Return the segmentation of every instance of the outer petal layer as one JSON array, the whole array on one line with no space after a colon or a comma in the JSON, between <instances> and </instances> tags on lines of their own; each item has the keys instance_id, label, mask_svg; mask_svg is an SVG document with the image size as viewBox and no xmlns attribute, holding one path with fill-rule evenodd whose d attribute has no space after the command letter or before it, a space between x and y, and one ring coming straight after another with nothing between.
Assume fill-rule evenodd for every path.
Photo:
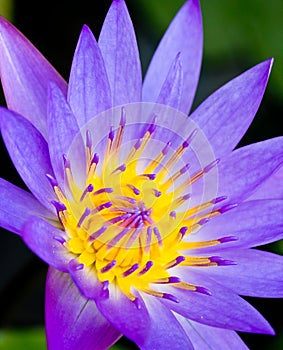
<instances>
[{"instance_id":1,"label":"outer petal layer","mask_svg":"<svg viewBox=\"0 0 283 350\"><path fill-rule=\"evenodd\" d=\"M23 227L22 232L22 237L25 242L30 249L44 261L48 264L61 271L68 272L68 264L73 257L66 249L63 245L64 232L60 230L44 220L37 217L30 217L27 221Z\"/></svg>"},{"instance_id":2,"label":"outer petal layer","mask_svg":"<svg viewBox=\"0 0 283 350\"><path fill-rule=\"evenodd\" d=\"M15 186L8 182L3 179L0 179L0 226L17 234L21 234L21 232L24 222L31 216L45 217L49 219L54 219L53 215L48 211L29 193Z\"/></svg>"},{"instance_id":3,"label":"outer petal layer","mask_svg":"<svg viewBox=\"0 0 283 350\"><path fill-rule=\"evenodd\" d=\"M64 185L65 170L64 165L63 156L72 156L71 162L72 170L79 172L72 175L77 175L76 179L77 185L81 179L82 180L85 173L85 152L76 118L73 113L63 94L57 86L53 84L50 85L49 95L48 116L49 120L48 124L49 128L49 148L52 165L57 179L60 185ZM72 154L69 153L74 142L75 142L75 146L72 149Z\"/></svg>"},{"instance_id":4,"label":"outer petal layer","mask_svg":"<svg viewBox=\"0 0 283 350\"><path fill-rule=\"evenodd\" d=\"M192 104L197 86L201 66L203 39L201 12L198 0L187 0L174 19L171 23L160 43L152 59L145 78L143 86L143 101L150 102L156 102L169 71L172 63L178 53L181 53L181 60L183 71L183 88L181 96L179 109L187 115Z\"/></svg>"},{"instance_id":5,"label":"outer petal layer","mask_svg":"<svg viewBox=\"0 0 283 350\"><path fill-rule=\"evenodd\" d=\"M208 138L217 158L221 157L235 148L238 143L248 128L254 117L257 111L263 96L270 72L273 61L271 59L257 65L229 82L206 99L194 112L190 117L198 124Z\"/></svg>"},{"instance_id":6,"label":"outer petal layer","mask_svg":"<svg viewBox=\"0 0 283 350\"><path fill-rule=\"evenodd\" d=\"M183 280L194 285L203 287L209 291L212 295L209 295L198 292L187 291L180 288L168 287L164 287L164 291L175 296L179 301L179 303L172 302L165 299L161 301L174 311L185 317L198 322L211 326L240 331L258 333L274 334L273 330L266 320L248 303L230 289L223 286L207 276L198 271L188 268L185 272L183 267L180 267L178 276Z\"/></svg>"},{"instance_id":7,"label":"outer petal layer","mask_svg":"<svg viewBox=\"0 0 283 350\"><path fill-rule=\"evenodd\" d=\"M0 71L1 79L8 107L27 118L46 138L47 134L46 116L47 104L47 97L48 83L53 80L65 93L67 87L66 83L54 69L32 44L11 24L5 19L0 16Z\"/></svg>"},{"instance_id":8,"label":"outer petal layer","mask_svg":"<svg viewBox=\"0 0 283 350\"><path fill-rule=\"evenodd\" d=\"M139 54L134 29L124 0L114 0L105 19L99 38L99 46L101 50L107 72L112 94L112 100L113 106L134 102L138 102L141 101L141 96L142 78Z\"/></svg>"},{"instance_id":9,"label":"outer petal layer","mask_svg":"<svg viewBox=\"0 0 283 350\"><path fill-rule=\"evenodd\" d=\"M230 330L212 327L207 326L184 318L179 315L175 315L187 333L193 344L195 350L248 350L248 348L243 342L236 332Z\"/></svg>"},{"instance_id":10,"label":"outer petal layer","mask_svg":"<svg viewBox=\"0 0 283 350\"><path fill-rule=\"evenodd\" d=\"M202 272L213 278L219 283L234 290L238 294L248 296L262 297L281 298L283 297L283 257L275 254L251 249L245 250L235 249L237 250L230 250L222 251L220 255L222 259L233 261L237 264L230 266L220 266L204 269Z\"/></svg>"},{"instance_id":11,"label":"outer petal layer","mask_svg":"<svg viewBox=\"0 0 283 350\"><path fill-rule=\"evenodd\" d=\"M93 35L87 26L84 26L79 39L74 57L69 81L68 94L68 101L77 119L78 124L80 127L84 126L87 122L98 114L110 108L111 106L111 93L107 75L101 53L97 43Z\"/></svg>"},{"instance_id":12,"label":"outer petal layer","mask_svg":"<svg viewBox=\"0 0 283 350\"><path fill-rule=\"evenodd\" d=\"M155 349L162 350L181 349L192 350L194 349L188 336L171 311L158 300L153 297L143 294L143 299L144 299L149 312L150 313L151 321L148 333L146 338L140 348L144 350L150 350Z\"/></svg>"},{"instance_id":13,"label":"outer petal layer","mask_svg":"<svg viewBox=\"0 0 283 350\"><path fill-rule=\"evenodd\" d=\"M138 302L133 302L126 297L117 286L110 284L109 287L109 298L105 297L101 297L96 300L97 306L100 311L104 316L113 326L130 339L135 342L138 346L142 346L148 334L150 325L150 317L145 304L138 294Z\"/></svg>"},{"instance_id":14,"label":"outer petal layer","mask_svg":"<svg viewBox=\"0 0 283 350\"><path fill-rule=\"evenodd\" d=\"M283 224L281 218L283 210L283 200L259 200L257 201L250 201L242 203L234 209L216 217L206 224L198 231L196 235L191 235L189 238L190 241L202 241L218 239L222 237L232 236L236 237L236 240L214 247L209 248L210 252L215 251L219 251L223 249L234 248L248 248L270 243L283 238Z\"/></svg>"},{"instance_id":15,"label":"outer petal layer","mask_svg":"<svg viewBox=\"0 0 283 350\"><path fill-rule=\"evenodd\" d=\"M108 323L104 317L99 312L96 307L94 302L83 298L71 280L68 274L65 274L50 268L47 278L46 291L46 300L45 304L46 310L46 322L47 342L49 350L75 350L79 349L88 350L104 350L109 348L120 337L120 333Z\"/></svg>"},{"instance_id":16,"label":"outer petal layer","mask_svg":"<svg viewBox=\"0 0 283 350\"><path fill-rule=\"evenodd\" d=\"M47 143L38 130L28 121L21 116L4 108L0 108L0 118L2 135L11 158L18 172L28 187L38 200L51 211L51 200L55 199L54 193L46 176L47 173L52 175L53 171L51 166Z\"/></svg>"}]
</instances>

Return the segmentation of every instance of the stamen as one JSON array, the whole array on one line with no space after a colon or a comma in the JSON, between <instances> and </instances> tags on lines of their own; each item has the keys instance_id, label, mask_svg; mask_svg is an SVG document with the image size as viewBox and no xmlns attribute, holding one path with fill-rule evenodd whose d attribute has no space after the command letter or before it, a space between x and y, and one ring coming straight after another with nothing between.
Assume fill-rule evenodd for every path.
<instances>
[{"instance_id":1,"label":"stamen","mask_svg":"<svg viewBox=\"0 0 283 350\"><path fill-rule=\"evenodd\" d=\"M68 263L70 269L75 272L76 271L82 270L84 268L84 264L79 264L76 259L73 259L69 261L69 265Z\"/></svg>"},{"instance_id":2,"label":"stamen","mask_svg":"<svg viewBox=\"0 0 283 350\"><path fill-rule=\"evenodd\" d=\"M81 202L83 201L87 194L92 192L94 188L92 184L89 184L83 192L81 196L80 201Z\"/></svg>"},{"instance_id":3,"label":"stamen","mask_svg":"<svg viewBox=\"0 0 283 350\"><path fill-rule=\"evenodd\" d=\"M146 241L145 252L148 253L149 253L151 243L152 235L152 226L148 226L147 231Z\"/></svg>"},{"instance_id":4,"label":"stamen","mask_svg":"<svg viewBox=\"0 0 283 350\"><path fill-rule=\"evenodd\" d=\"M153 188L153 192L155 196L156 197L160 197L162 194L162 192L158 190L154 189Z\"/></svg>"},{"instance_id":5,"label":"stamen","mask_svg":"<svg viewBox=\"0 0 283 350\"><path fill-rule=\"evenodd\" d=\"M170 294L166 293L162 293L162 296L160 296L164 299L166 299L176 303L179 303L179 300L174 296Z\"/></svg>"},{"instance_id":6,"label":"stamen","mask_svg":"<svg viewBox=\"0 0 283 350\"><path fill-rule=\"evenodd\" d=\"M176 219L176 211L171 211L169 215L171 216L169 217L173 217L171 218Z\"/></svg>"},{"instance_id":7,"label":"stamen","mask_svg":"<svg viewBox=\"0 0 283 350\"><path fill-rule=\"evenodd\" d=\"M117 173L118 172L124 172L126 169L126 164L123 164L121 165L115 169L112 173L113 174Z\"/></svg>"},{"instance_id":8,"label":"stamen","mask_svg":"<svg viewBox=\"0 0 283 350\"><path fill-rule=\"evenodd\" d=\"M87 217L91 214L91 210L88 208L86 208L84 212L80 218L78 222L77 227L80 228Z\"/></svg>"},{"instance_id":9,"label":"stamen","mask_svg":"<svg viewBox=\"0 0 283 350\"><path fill-rule=\"evenodd\" d=\"M133 302L138 310L140 310L142 306L141 305L140 300L137 298L136 297L133 301Z\"/></svg>"},{"instance_id":10,"label":"stamen","mask_svg":"<svg viewBox=\"0 0 283 350\"><path fill-rule=\"evenodd\" d=\"M158 241L158 244L161 248L162 244L162 238L158 228L156 226L155 228L154 226L153 231Z\"/></svg>"},{"instance_id":11,"label":"stamen","mask_svg":"<svg viewBox=\"0 0 283 350\"><path fill-rule=\"evenodd\" d=\"M235 236L228 236L226 237L225 237L218 239L220 243L226 243L230 242L237 241L239 238Z\"/></svg>"},{"instance_id":12,"label":"stamen","mask_svg":"<svg viewBox=\"0 0 283 350\"><path fill-rule=\"evenodd\" d=\"M66 207L65 204L62 203L54 200L52 200L51 203L55 208L57 212L58 213L62 211L64 211L68 209Z\"/></svg>"},{"instance_id":13,"label":"stamen","mask_svg":"<svg viewBox=\"0 0 283 350\"><path fill-rule=\"evenodd\" d=\"M153 262L152 261L148 261L145 266L138 274L140 276L146 273L150 270L153 265Z\"/></svg>"},{"instance_id":14,"label":"stamen","mask_svg":"<svg viewBox=\"0 0 283 350\"><path fill-rule=\"evenodd\" d=\"M123 273L122 275L124 276L122 277L126 277L133 273L139 268L139 264L137 263L135 264L130 268L124 272Z\"/></svg>"},{"instance_id":15,"label":"stamen","mask_svg":"<svg viewBox=\"0 0 283 350\"><path fill-rule=\"evenodd\" d=\"M109 298L109 281L107 280L102 282L101 296L105 298Z\"/></svg>"},{"instance_id":16,"label":"stamen","mask_svg":"<svg viewBox=\"0 0 283 350\"><path fill-rule=\"evenodd\" d=\"M165 267L166 270L174 267L180 264L186 260L184 256L178 256L177 258L167 264Z\"/></svg>"},{"instance_id":17,"label":"stamen","mask_svg":"<svg viewBox=\"0 0 283 350\"><path fill-rule=\"evenodd\" d=\"M224 206L219 209L218 208L218 212L220 212L222 214L226 212L231 210L232 209L233 209L239 205L235 203L233 204L228 204Z\"/></svg>"},{"instance_id":18,"label":"stamen","mask_svg":"<svg viewBox=\"0 0 283 350\"><path fill-rule=\"evenodd\" d=\"M98 195L102 193L112 193L114 190L111 188L102 188L94 192L93 193L92 195Z\"/></svg>"},{"instance_id":19,"label":"stamen","mask_svg":"<svg viewBox=\"0 0 283 350\"><path fill-rule=\"evenodd\" d=\"M117 263L116 260L113 260L99 271L102 273L105 273L112 269L116 264Z\"/></svg>"},{"instance_id":20,"label":"stamen","mask_svg":"<svg viewBox=\"0 0 283 350\"><path fill-rule=\"evenodd\" d=\"M216 263L218 267L219 266L226 266L237 265L237 263L235 261L223 259L222 257L216 256L211 256L213 257L209 257L209 259L212 263Z\"/></svg>"},{"instance_id":21,"label":"stamen","mask_svg":"<svg viewBox=\"0 0 283 350\"><path fill-rule=\"evenodd\" d=\"M152 283L159 284L171 284L180 283L181 281L179 277L171 276L170 277L157 280Z\"/></svg>"},{"instance_id":22,"label":"stamen","mask_svg":"<svg viewBox=\"0 0 283 350\"><path fill-rule=\"evenodd\" d=\"M48 174L46 174L46 176L50 183L53 188L58 186L58 182L57 181L52 175Z\"/></svg>"},{"instance_id":23,"label":"stamen","mask_svg":"<svg viewBox=\"0 0 283 350\"><path fill-rule=\"evenodd\" d=\"M53 239L62 244L63 244L67 241L61 236L56 235L52 237L54 238Z\"/></svg>"},{"instance_id":24,"label":"stamen","mask_svg":"<svg viewBox=\"0 0 283 350\"><path fill-rule=\"evenodd\" d=\"M140 190L138 189L134 186L130 184L127 184L128 187L133 191L135 195L140 195Z\"/></svg>"},{"instance_id":25,"label":"stamen","mask_svg":"<svg viewBox=\"0 0 283 350\"><path fill-rule=\"evenodd\" d=\"M94 232L94 233L89 236L88 240L91 242L92 242L98 238L100 236L106 231L107 227L105 224L104 226L103 226L98 230Z\"/></svg>"},{"instance_id":26,"label":"stamen","mask_svg":"<svg viewBox=\"0 0 283 350\"><path fill-rule=\"evenodd\" d=\"M93 214L100 211L104 209L110 208L112 206L112 202L109 201L109 202L104 203L98 206L91 211L92 215Z\"/></svg>"}]
</instances>

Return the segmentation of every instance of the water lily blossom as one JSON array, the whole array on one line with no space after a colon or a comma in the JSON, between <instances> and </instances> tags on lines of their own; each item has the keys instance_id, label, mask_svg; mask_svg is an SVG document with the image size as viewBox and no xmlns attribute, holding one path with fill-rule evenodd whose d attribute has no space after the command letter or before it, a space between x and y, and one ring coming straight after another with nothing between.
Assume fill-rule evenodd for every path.
<instances>
[{"instance_id":1,"label":"water lily blossom","mask_svg":"<svg viewBox=\"0 0 283 350\"><path fill-rule=\"evenodd\" d=\"M277 298L283 296L283 257L251 248L279 240L283 237L283 198L268 196L268 188L262 187L283 163L283 138L279 137L235 149L256 114L265 90L273 60L263 61L230 81L205 100L196 110L189 114L197 87L201 64L203 39L200 5L198 0L187 0L179 11L161 40L143 80L135 33L124 0L113 0L97 42L87 26L83 26L73 59L68 85L26 38L4 18L0 18L0 75L8 108L1 107L0 116L2 136L13 163L29 189L29 193L1 178L0 225L21 236L29 248L50 266L46 283L46 336L49 350L108 350L123 334L144 350L187 349L247 349L237 332L274 334L272 327L242 296Z\"/></svg>"}]
</instances>

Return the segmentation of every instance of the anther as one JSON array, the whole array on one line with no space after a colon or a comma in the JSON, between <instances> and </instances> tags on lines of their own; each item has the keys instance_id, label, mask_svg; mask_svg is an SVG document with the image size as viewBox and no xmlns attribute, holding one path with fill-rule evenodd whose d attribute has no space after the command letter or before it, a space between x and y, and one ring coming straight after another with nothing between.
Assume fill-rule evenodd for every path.
<instances>
[{"instance_id":1,"label":"anther","mask_svg":"<svg viewBox=\"0 0 283 350\"><path fill-rule=\"evenodd\" d=\"M140 190L138 189L134 186L130 184L127 184L127 188L128 187L133 191L135 195L139 195L140 194Z\"/></svg>"},{"instance_id":2,"label":"anther","mask_svg":"<svg viewBox=\"0 0 283 350\"><path fill-rule=\"evenodd\" d=\"M98 164L99 160L99 156L96 152L93 156L91 163L94 164Z\"/></svg>"},{"instance_id":3,"label":"anther","mask_svg":"<svg viewBox=\"0 0 283 350\"><path fill-rule=\"evenodd\" d=\"M107 280L102 282L101 296L105 298L108 298L109 296L109 288L108 290L109 285L109 281Z\"/></svg>"},{"instance_id":4,"label":"anther","mask_svg":"<svg viewBox=\"0 0 283 350\"><path fill-rule=\"evenodd\" d=\"M230 210L235 208L235 206L236 208L238 204L234 203L236 204L228 204L224 206L217 210L221 213L222 214Z\"/></svg>"},{"instance_id":5,"label":"anther","mask_svg":"<svg viewBox=\"0 0 283 350\"><path fill-rule=\"evenodd\" d=\"M168 142L164 148L161 150L163 151L161 151L164 156L167 154L170 148L171 144L171 142Z\"/></svg>"},{"instance_id":6,"label":"anther","mask_svg":"<svg viewBox=\"0 0 283 350\"><path fill-rule=\"evenodd\" d=\"M121 165L115 169L112 173L113 174L117 173L118 172L124 172L126 169L126 164L123 164Z\"/></svg>"},{"instance_id":7,"label":"anther","mask_svg":"<svg viewBox=\"0 0 283 350\"><path fill-rule=\"evenodd\" d=\"M116 260L113 260L100 270L101 273L105 273L112 269L114 266L115 268L116 263Z\"/></svg>"},{"instance_id":8,"label":"anther","mask_svg":"<svg viewBox=\"0 0 283 350\"><path fill-rule=\"evenodd\" d=\"M75 272L76 271L82 270L84 267L84 265L83 264L79 264L76 259L73 259L69 261L69 265L68 263L70 269Z\"/></svg>"},{"instance_id":9,"label":"anther","mask_svg":"<svg viewBox=\"0 0 283 350\"><path fill-rule=\"evenodd\" d=\"M91 149L92 145L91 134L89 130L87 130L86 133L86 147L89 149Z\"/></svg>"},{"instance_id":10,"label":"anther","mask_svg":"<svg viewBox=\"0 0 283 350\"><path fill-rule=\"evenodd\" d=\"M222 196L218 197L214 198L216 199L211 200L212 205L213 204L216 204L223 201L227 199L227 196Z\"/></svg>"},{"instance_id":11,"label":"anther","mask_svg":"<svg viewBox=\"0 0 283 350\"><path fill-rule=\"evenodd\" d=\"M172 302L179 303L179 300L174 296L170 294L166 293L162 293L162 298L172 301Z\"/></svg>"},{"instance_id":12,"label":"anther","mask_svg":"<svg viewBox=\"0 0 283 350\"><path fill-rule=\"evenodd\" d=\"M83 192L81 196L80 201L82 202L87 194L92 192L94 188L92 184L89 184Z\"/></svg>"},{"instance_id":13,"label":"anther","mask_svg":"<svg viewBox=\"0 0 283 350\"><path fill-rule=\"evenodd\" d=\"M93 233L93 235L92 233L88 239L91 242L95 240L100 236L106 231L107 227L105 224L104 226L103 226L98 230Z\"/></svg>"},{"instance_id":14,"label":"anther","mask_svg":"<svg viewBox=\"0 0 283 350\"><path fill-rule=\"evenodd\" d=\"M213 257L209 257L210 262L215 263L219 266L226 266L237 265L235 261L223 259L222 257L216 256L211 256Z\"/></svg>"},{"instance_id":15,"label":"anther","mask_svg":"<svg viewBox=\"0 0 283 350\"><path fill-rule=\"evenodd\" d=\"M63 156L64 167L67 169L67 168L70 169L71 165L70 167L70 162L66 155L64 153Z\"/></svg>"},{"instance_id":16,"label":"anther","mask_svg":"<svg viewBox=\"0 0 283 350\"><path fill-rule=\"evenodd\" d=\"M142 174L139 176L146 177L150 180L155 180L156 176L156 174Z\"/></svg>"},{"instance_id":17,"label":"anther","mask_svg":"<svg viewBox=\"0 0 283 350\"><path fill-rule=\"evenodd\" d=\"M158 244L161 248L162 244L162 238L158 228L156 226L155 228L154 226L153 231L158 241Z\"/></svg>"},{"instance_id":18,"label":"anther","mask_svg":"<svg viewBox=\"0 0 283 350\"><path fill-rule=\"evenodd\" d=\"M48 174L46 174L46 176L50 183L52 187L56 187L58 186L58 182L57 181L52 175Z\"/></svg>"},{"instance_id":19,"label":"anther","mask_svg":"<svg viewBox=\"0 0 283 350\"><path fill-rule=\"evenodd\" d=\"M111 126L110 129L108 136L108 137L112 144L113 138L114 140L114 135L113 126Z\"/></svg>"},{"instance_id":20,"label":"anther","mask_svg":"<svg viewBox=\"0 0 283 350\"><path fill-rule=\"evenodd\" d=\"M200 286L196 286L196 290L195 290L196 292L210 296L213 294L209 291L209 290L205 288Z\"/></svg>"},{"instance_id":21,"label":"anther","mask_svg":"<svg viewBox=\"0 0 283 350\"><path fill-rule=\"evenodd\" d=\"M140 310L142 306L141 305L140 300L136 297L133 301L133 302L138 310Z\"/></svg>"},{"instance_id":22,"label":"anther","mask_svg":"<svg viewBox=\"0 0 283 350\"><path fill-rule=\"evenodd\" d=\"M65 211L67 209L65 205L65 204L62 203L54 200L51 201L52 204L55 208L58 213L62 211Z\"/></svg>"},{"instance_id":23,"label":"anther","mask_svg":"<svg viewBox=\"0 0 283 350\"><path fill-rule=\"evenodd\" d=\"M220 159L215 159L214 161L209 164L205 167L204 166L203 172L206 173L210 171L212 169L219 163Z\"/></svg>"},{"instance_id":24,"label":"anther","mask_svg":"<svg viewBox=\"0 0 283 350\"><path fill-rule=\"evenodd\" d=\"M153 190L155 197L160 197L162 194L162 192L158 190L154 189Z\"/></svg>"},{"instance_id":25,"label":"anther","mask_svg":"<svg viewBox=\"0 0 283 350\"><path fill-rule=\"evenodd\" d=\"M125 277L129 276L130 275L136 271L139 267L139 264L137 263L135 264L130 268L124 272L123 272L122 276Z\"/></svg>"},{"instance_id":26,"label":"anther","mask_svg":"<svg viewBox=\"0 0 283 350\"><path fill-rule=\"evenodd\" d=\"M102 188L94 192L93 193L92 195L98 195L102 193L112 193L114 190L111 188Z\"/></svg>"},{"instance_id":27,"label":"anther","mask_svg":"<svg viewBox=\"0 0 283 350\"><path fill-rule=\"evenodd\" d=\"M109 201L109 202L104 203L99 206L98 206L91 212L93 213L98 212L104 209L110 208L112 206L112 202Z\"/></svg>"},{"instance_id":28,"label":"anther","mask_svg":"<svg viewBox=\"0 0 283 350\"><path fill-rule=\"evenodd\" d=\"M198 131L196 128L184 142L183 141L182 148L187 148L189 146L193 139L196 135Z\"/></svg>"},{"instance_id":29,"label":"anther","mask_svg":"<svg viewBox=\"0 0 283 350\"><path fill-rule=\"evenodd\" d=\"M90 215L91 211L89 208L86 208L84 212L81 216L78 222L77 227L80 228L86 218Z\"/></svg>"},{"instance_id":30,"label":"anther","mask_svg":"<svg viewBox=\"0 0 283 350\"><path fill-rule=\"evenodd\" d=\"M62 236L56 235L52 237L54 238L53 239L62 244L64 244L66 241Z\"/></svg>"},{"instance_id":31,"label":"anther","mask_svg":"<svg viewBox=\"0 0 283 350\"><path fill-rule=\"evenodd\" d=\"M171 216L169 217L173 217L171 218L176 219L176 211L171 211L169 215Z\"/></svg>"},{"instance_id":32,"label":"anther","mask_svg":"<svg viewBox=\"0 0 283 350\"><path fill-rule=\"evenodd\" d=\"M184 261L185 261L185 257L183 256L178 256L176 259L170 262L166 265L166 269L169 269L174 267L180 264Z\"/></svg>"},{"instance_id":33,"label":"anther","mask_svg":"<svg viewBox=\"0 0 283 350\"><path fill-rule=\"evenodd\" d=\"M230 242L237 241L239 238L235 236L226 236L228 237L224 237L217 240L221 243L225 243Z\"/></svg>"},{"instance_id":34,"label":"anther","mask_svg":"<svg viewBox=\"0 0 283 350\"><path fill-rule=\"evenodd\" d=\"M157 117L158 116L154 115L153 121L150 125L148 129L148 132L151 134L155 131L156 127L156 123L155 125Z\"/></svg>"},{"instance_id":35,"label":"anther","mask_svg":"<svg viewBox=\"0 0 283 350\"><path fill-rule=\"evenodd\" d=\"M153 262L152 261L148 261L145 266L138 274L138 275L142 275L146 273L150 270L153 265Z\"/></svg>"},{"instance_id":36,"label":"anther","mask_svg":"<svg viewBox=\"0 0 283 350\"><path fill-rule=\"evenodd\" d=\"M182 239L185 235L188 229L188 227L182 227L179 231L182 237Z\"/></svg>"}]
</instances>

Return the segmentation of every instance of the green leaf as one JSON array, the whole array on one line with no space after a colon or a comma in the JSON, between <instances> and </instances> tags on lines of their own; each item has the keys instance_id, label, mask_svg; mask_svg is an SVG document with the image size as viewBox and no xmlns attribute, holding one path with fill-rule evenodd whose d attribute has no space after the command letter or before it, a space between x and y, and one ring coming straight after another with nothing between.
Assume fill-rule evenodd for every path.
<instances>
[{"instance_id":1,"label":"green leaf","mask_svg":"<svg viewBox=\"0 0 283 350\"><path fill-rule=\"evenodd\" d=\"M0 330L0 350L27 350L25 349L34 350L47 350L46 346L44 329L40 328L31 329Z\"/></svg>"}]
</instances>

